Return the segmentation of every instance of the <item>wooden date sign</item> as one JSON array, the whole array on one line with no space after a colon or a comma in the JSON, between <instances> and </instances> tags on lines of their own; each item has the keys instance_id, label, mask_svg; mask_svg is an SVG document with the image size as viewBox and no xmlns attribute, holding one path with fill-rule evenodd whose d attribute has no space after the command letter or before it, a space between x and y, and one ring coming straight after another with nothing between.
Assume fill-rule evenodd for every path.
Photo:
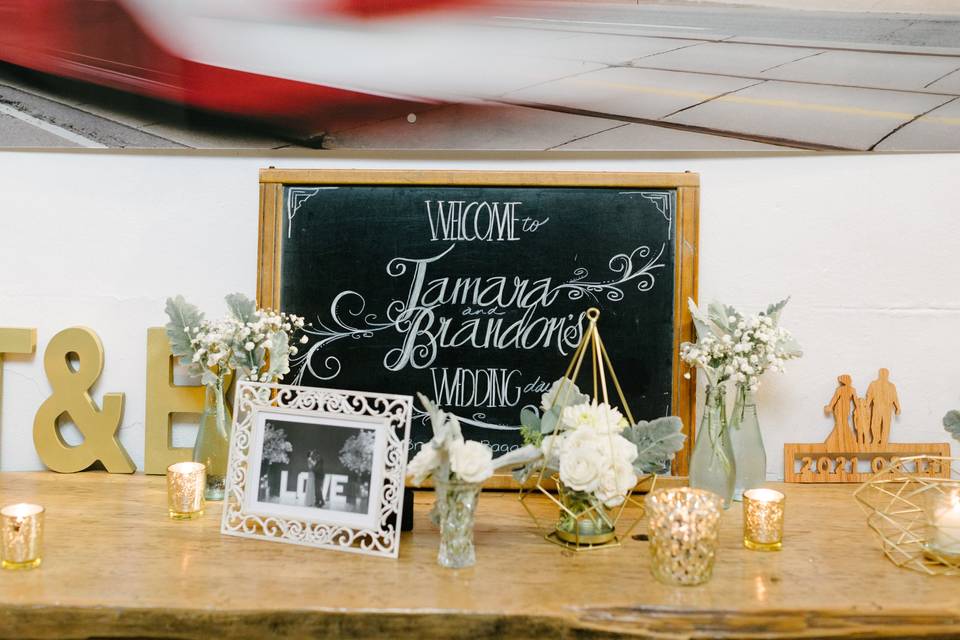
<instances>
[{"instance_id":1,"label":"wooden date sign","mask_svg":"<svg viewBox=\"0 0 960 640\"><path fill-rule=\"evenodd\" d=\"M890 382L888 369L879 369L879 378L870 383L865 397L860 397L847 373L838 377L838 387L830 401L824 408L824 412L833 417L834 427L824 443L784 444L785 482L812 483L847 483L864 482L873 474L881 470L894 459L925 454L950 457L950 443L889 443L893 415L902 413L895 385ZM916 471L935 477L950 477L949 463L931 462Z\"/></svg>"}]
</instances>

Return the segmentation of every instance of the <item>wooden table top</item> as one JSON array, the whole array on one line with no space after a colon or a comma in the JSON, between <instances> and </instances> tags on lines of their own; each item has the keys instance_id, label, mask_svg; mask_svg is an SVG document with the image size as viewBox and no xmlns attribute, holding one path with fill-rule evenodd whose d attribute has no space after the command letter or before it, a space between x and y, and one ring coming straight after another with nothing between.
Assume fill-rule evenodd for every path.
<instances>
[{"instance_id":1,"label":"wooden table top","mask_svg":"<svg viewBox=\"0 0 960 640\"><path fill-rule=\"evenodd\" d=\"M476 526L477 566L464 570L445 570L435 563L439 535L427 519L433 493L417 492L414 532L403 534L398 561L220 535L220 504L209 504L207 515L198 521L174 522L167 518L164 477L82 474L0 473L0 502L36 502L48 508L43 567L29 572L3 572L0 576L0 638L86 638L92 636L155 638L345 638L454 637L458 638L721 637L947 636L960 633L960 578L930 577L894 567L881 553L852 496L853 486L777 485L788 495L784 550L777 553L750 552L741 547L741 507L737 504L724 515L721 546L713 580L700 587L667 587L650 577L647 542L629 539L622 548L575 554L543 541L514 493L486 493L481 497ZM554 509L539 496L534 508L548 518Z\"/></svg>"}]
</instances>

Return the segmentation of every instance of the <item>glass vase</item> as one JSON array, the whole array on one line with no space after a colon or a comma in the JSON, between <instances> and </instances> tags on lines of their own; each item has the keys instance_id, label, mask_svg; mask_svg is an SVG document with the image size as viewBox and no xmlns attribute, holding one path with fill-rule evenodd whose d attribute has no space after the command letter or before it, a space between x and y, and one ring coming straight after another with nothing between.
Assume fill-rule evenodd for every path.
<instances>
[{"instance_id":1,"label":"glass vase","mask_svg":"<svg viewBox=\"0 0 960 640\"><path fill-rule=\"evenodd\" d=\"M711 491L722 498L724 510L729 508L734 492L736 475L735 462L726 413L726 394L723 386L709 386L706 391L706 400L690 463L689 479L691 487Z\"/></svg>"},{"instance_id":2,"label":"glass vase","mask_svg":"<svg viewBox=\"0 0 960 640\"><path fill-rule=\"evenodd\" d=\"M473 541L474 517L481 487L481 483L469 483L457 481L446 481L435 479L436 502L431 516L440 529L440 545L438 555L438 562L442 567L458 569L474 565L476 560Z\"/></svg>"},{"instance_id":3,"label":"glass vase","mask_svg":"<svg viewBox=\"0 0 960 640\"><path fill-rule=\"evenodd\" d=\"M741 384L737 386L733 411L729 426L734 455L736 473L734 499L741 502L744 491L761 487L766 479L766 455L759 424L754 392L750 391L745 385Z\"/></svg>"},{"instance_id":4,"label":"glass vase","mask_svg":"<svg viewBox=\"0 0 960 640\"><path fill-rule=\"evenodd\" d=\"M560 512L554 533L558 539L570 545L583 546L603 545L615 541L615 522L606 508L597 505L596 501L589 494L570 490L558 481L558 498L564 507Z\"/></svg>"},{"instance_id":5,"label":"glass vase","mask_svg":"<svg viewBox=\"0 0 960 640\"><path fill-rule=\"evenodd\" d=\"M213 501L223 500L224 494L229 448L230 417L226 407L224 378L220 377L217 382L206 386L204 410L201 415L197 437L193 452L193 461L206 465L206 484L204 494L206 500Z\"/></svg>"}]
</instances>

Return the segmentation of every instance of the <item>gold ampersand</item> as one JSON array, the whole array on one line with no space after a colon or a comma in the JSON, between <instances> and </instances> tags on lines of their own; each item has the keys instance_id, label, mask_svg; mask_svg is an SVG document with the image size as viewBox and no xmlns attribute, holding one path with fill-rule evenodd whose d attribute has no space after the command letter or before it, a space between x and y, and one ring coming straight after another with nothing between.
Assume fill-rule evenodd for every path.
<instances>
[{"instance_id":1,"label":"gold ampersand","mask_svg":"<svg viewBox=\"0 0 960 640\"><path fill-rule=\"evenodd\" d=\"M41 406L35 417L33 433L36 450L44 464L52 470L63 473L72 473L86 469L99 460L110 473L133 473L137 468L115 436L122 418L124 393L105 393L103 399L103 410L99 409L88 392L103 371L104 353L99 337L90 328L74 327L59 332L50 341L44 354L44 368L53 393ZM58 417L68 414L84 437L83 444L72 446L63 441L58 428ZM76 354L78 364L76 372L69 364L71 354Z\"/></svg>"}]
</instances>

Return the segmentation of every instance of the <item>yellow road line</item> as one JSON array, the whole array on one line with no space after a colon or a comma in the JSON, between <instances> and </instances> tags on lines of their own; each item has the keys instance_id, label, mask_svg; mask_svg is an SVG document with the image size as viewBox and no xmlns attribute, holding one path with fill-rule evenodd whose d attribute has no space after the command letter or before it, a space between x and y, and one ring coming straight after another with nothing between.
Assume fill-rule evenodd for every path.
<instances>
[{"instance_id":1,"label":"yellow road line","mask_svg":"<svg viewBox=\"0 0 960 640\"><path fill-rule=\"evenodd\" d=\"M583 79L573 79L576 84L597 86L647 94L692 98L700 101L713 99L712 102L727 102L752 106L771 107L801 111L808 111L859 116L869 118L903 121L912 119L918 114L906 112L887 111L848 106L802 102L793 100L769 99L754 98L735 94L718 97L714 94L695 91L672 89L658 87L606 82ZM928 116L923 116L922 121L960 127L960 117Z\"/></svg>"}]
</instances>

